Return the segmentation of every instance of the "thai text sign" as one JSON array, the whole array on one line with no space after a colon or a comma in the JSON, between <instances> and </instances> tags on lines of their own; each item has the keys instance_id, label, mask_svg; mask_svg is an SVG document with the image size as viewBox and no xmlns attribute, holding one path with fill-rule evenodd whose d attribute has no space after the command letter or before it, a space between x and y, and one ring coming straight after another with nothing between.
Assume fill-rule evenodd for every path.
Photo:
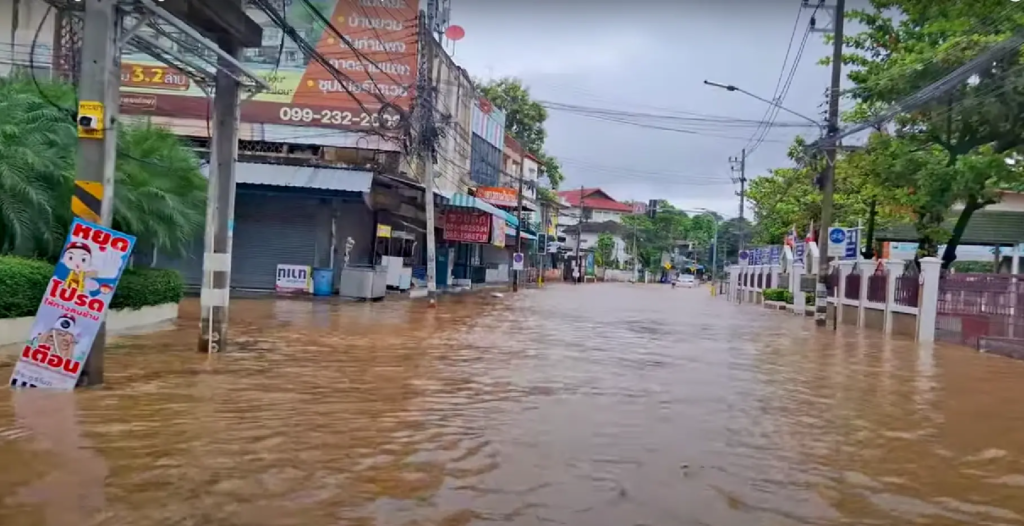
<instances>
[{"instance_id":1,"label":"thai text sign","mask_svg":"<svg viewBox=\"0 0 1024 526\"><path fill-rule=\"evenodd\" d=\"M246 14L263 26L261 46L244 50L240 62L270 85L271 89L241 103L241 122L351 129L370 129L385 124L398 125L399 113L392 110L381 112L385 102L408 111L417 77L419 1L415 0L319 0L312 2L318 13L312 13L303 1L274 2L275 7L302 38L307 40L341 75L336 78L327 68L301 49L288 35L268 21L267 15L254 6L246 7ZM157 115L205 121L208 117L208 95L182 71L168 67L139 50L126 46L121 62L121 111L126 114ZM184 57L202 65L203 59L192 50L177 49ZM166 38L145 26L138 32L158 40ZM178 30L166 28L175 37L183 36ZM325 25L324 20L330 21L334 29Z\"/></svg>"},{"instance_id":2,"label":"thai text sign","mask_svg":"<svg viewBox=\"0 0 1024 526\"><path fill-rule=\"evenodd\" d=\"M487 244L490 238L491 228L491 215L481 211L464 211L448 210L445 218L444 237L445 241L451 241Z\"/></svg>"},{"instance_id":3,"label":"thai text sign","mask_svg":"<svg viewBox=\"0 0 1024 526\"><path fill-rule=\"evenodd\" d=\"M505 247L506 233L507 235L506 226L506 222L504 218L492 215L491 218L492 225L491 226L491 244L497 247Z\"/></svg>"},{"instance_id":4,"label":"thai text sign","mask_svg":"<svg viewBox=\"0 0 1024 526\"><path fill-rule=\"evenodd\" d=\"M495 187L478 187L475 192L475 196L491 204L502 206L516 206L518 203L518 194L516 190L511 188Z\"/></svg>"},{"instance_id":5,"label":"thai text sign","mask_svg":"<svg viewBox=\"0 0 1024 526\"><path fill-rule=\"evenodd\" d=\"M276 270L275 291L285 293L299 293L312 292L313 288L312 281L312 270L309 266L285 264L278 264Z\"/></svg>"},{"instance_id":6,"label":"thai text sign","mask_svg":"<svg viewBox=\"0 0 1024 526\"><path fill-rule=\"evenodd\" d=\"M10 381L11 387L34 387L67 390L73 389L91 350L93 342L106 316L106 312L135 243L134 237L76 218L64 245L61 256L45 292L26 343L16 365Z\"/></svg>"}]
</instances>

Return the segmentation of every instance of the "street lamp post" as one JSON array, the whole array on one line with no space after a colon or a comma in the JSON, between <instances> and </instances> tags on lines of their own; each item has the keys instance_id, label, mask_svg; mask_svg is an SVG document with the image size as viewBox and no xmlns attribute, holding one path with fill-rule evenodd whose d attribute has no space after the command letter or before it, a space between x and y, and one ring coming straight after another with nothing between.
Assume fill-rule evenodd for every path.
<instances>
[{"instance_id":1,"label":"street lamp post","mask_svg":"<svg viewBox=\"0 0 1024 526\"><path fill-rule=\"evenodd\" d=\"M704 84L710 86L726 90L732 92L738 92L781 110L789 113L814 125L819 131L822 138L826 133L825 126L819 122L809 117L783 106L777 102L762 97L738 87L734 85L730 85L704 80Z\"/></svg>"},{"instance_id":2,"label":"street lamp post","mask_svg":"<svg viewBox=\"0 0 1024 526\"><path fill-rule=\"evenodd\" d=\"M827 163L819 177L822 194L820 221L820 232L817 239L819 250L819 267L816 291L816 323L820 326L825 326L828 264L828 232L831 225L834 187L834 169L836 146L834 139L827 149ZM705 80L703 84L733 92L739 92L811 123L819 130L819 143L824 142L827 137L831 138L829 128L815 120L783 106L774 100L769 100L737 87ZM836 109L839 84L838 69L834 67L830 100L829 120L833 130L838 120ZM841 61L842 24L843 0L839 0L837 9L836 32L837 43L833 60L834 65Z\"/></svg>"}]
</instances>

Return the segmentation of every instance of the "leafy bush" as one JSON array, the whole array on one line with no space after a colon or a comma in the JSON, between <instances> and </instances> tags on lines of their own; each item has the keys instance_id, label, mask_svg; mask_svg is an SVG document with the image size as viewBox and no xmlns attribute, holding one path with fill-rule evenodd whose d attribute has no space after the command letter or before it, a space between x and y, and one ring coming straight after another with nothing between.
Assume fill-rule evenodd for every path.
<instances>
[{"instance_id":1,"label":"leafy bush","mask_svg":"<svg viewBox=\"0 0 1024 526\"><path fill-rule=\"evenodd\" d=\"M775 301L782 302L786 301L787 294L790 294L788 290L779 288L774 288L770 289L763 290L763 299L766 301Z\"/></svg>"},{"instance_id":2,"label":"leafy bush","mask_svg":"<svg viewBox=\"0 0 1024 526\"><path fill-rule=\"evenodd\" d=\"M54 270L54 266L43 261L13 257L0 257L0 318L11 318L29 316L34 316Z\"/></svg>"},{"instance_id":3,"label":"leafy bush","mask_svg":"<svg viewBox=\"0 0 1024 526\"><path fill-rule=\"evenodd\" d=\"M184 284L180 274L176 271L160 269L143 268L139 269L127 269L123 274L111 303L111 309L139 309L143 307L173 303L178 303L184 296Z\"/></svg>"},{"instance_id":4,"label":"leafy bush","mask_svg":"<svg viewBox=\"0 0 1024 526\"><path fill-rule=\"evenodd\" d=\"M952 265L953 270L958 273L994 273L994 266L993 262L965 261L955 261Z\"/></svg>"},{"instance_id":5,"label":"leafy bush","mask_svg":"<svg viewBox=\"0 0 1024 526\"><path fill-rule=\"evenodd\" d=\"M54 266L44 261L5 256L0 256L0 318L9 318L34 316L54 270ZM112 309L137 309L148 306L179 302L183 297L184 285L180 275L177 271L143 268L145 269L127 269L123 275L111 303Z\"/></svg>"},{"instance_id":6,"label":"leafy bush","mask_svg":"<svg viewBox=\"0 0 1024 526\"><path fill-rule=\"evenodd\" d=\"M809 292L805 293L805 305L816 305L816 298L815 293L814 293Z\"/></svg>"}]
</instances>

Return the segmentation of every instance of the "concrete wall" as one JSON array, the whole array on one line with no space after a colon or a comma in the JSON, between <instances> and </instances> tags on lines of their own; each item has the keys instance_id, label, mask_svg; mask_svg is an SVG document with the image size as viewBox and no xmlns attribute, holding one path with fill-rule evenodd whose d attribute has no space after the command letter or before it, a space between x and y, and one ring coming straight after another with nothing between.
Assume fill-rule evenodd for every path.
<instances>
[{"instance_id":1,"label":"concrete wall","mask_svg":"<svg viewBox=\"0 0 1024 526\"><path fill-rule=\"evenodd\" d=\"M127 332L152 327L160 324L175 321L178 317L178 304L173 303L147 307L136 310L126 309L109 311L107 318L107 329L112 333ZM0 319L0 346L22 343L29 338L34 317L21 317L23 318Z\"/></svg>"}]
</instances>

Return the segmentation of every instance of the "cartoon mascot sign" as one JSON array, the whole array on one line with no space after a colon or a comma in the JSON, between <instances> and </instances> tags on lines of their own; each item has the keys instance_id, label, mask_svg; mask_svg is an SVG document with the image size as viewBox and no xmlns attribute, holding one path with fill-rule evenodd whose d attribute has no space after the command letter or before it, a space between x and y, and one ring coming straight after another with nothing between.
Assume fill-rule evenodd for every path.
<instances>
[{"instance_id":1,"label":"cartoon mascot sign","mask_svg":"<svg viewBox=\"0 0 1024 526\"><path fill-rule=\"evenodd\" d=\"M76 384L95 338L106 316L106 312L135 243L134 237L84 221L76 218L63 248L61 258L45 291L28 340L22 351L10 381L11 387L33 387L63 390L72 390Z\"/></svg>"}]
</instances>

